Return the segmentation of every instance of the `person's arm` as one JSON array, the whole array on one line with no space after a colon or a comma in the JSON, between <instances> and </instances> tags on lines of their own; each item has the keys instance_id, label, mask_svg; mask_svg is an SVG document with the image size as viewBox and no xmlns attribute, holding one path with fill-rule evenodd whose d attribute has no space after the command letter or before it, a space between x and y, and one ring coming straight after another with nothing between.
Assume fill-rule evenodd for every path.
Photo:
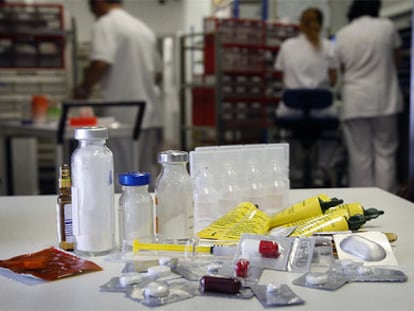
<instances>
[{"instance_id":1,"label":"person's arm","mask_svg":"<svg viewBox=\"0 0 414 311\"><path fill-rule=\"evenodd\" d=\"M74 99L87 99L90 95L95 84L99 82L102 78L110 66L110 64L104 61L94 60L89 65L84 71L83 79L81 84L75 89L74 94Z\"/></svg>"},{"instance_id":2,"label":"person's arm","mask_svg":"<svg viewBox=\"0 0 414 311\"><path fill-rule=\"evenodd\" d=\"M337 81L337 70L334 68L330 68L328 72L329 78L330 86L333 87L336 85Z\"/></svg>"}]
</instances>

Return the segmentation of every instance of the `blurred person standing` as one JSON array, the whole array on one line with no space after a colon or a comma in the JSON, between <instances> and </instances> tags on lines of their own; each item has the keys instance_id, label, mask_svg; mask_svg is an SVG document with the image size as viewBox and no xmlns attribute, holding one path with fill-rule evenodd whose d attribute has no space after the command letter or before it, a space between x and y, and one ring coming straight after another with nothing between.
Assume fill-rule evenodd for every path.
<instances>
[{"instance_id":1,"label":"blurred person standing","mask_svg":"<svg viewBox=\"0 0 414 311\"><path fill-rule=\"evenodd\" d=\"M348 154L349 186L355 187L368 186L376 186L386 190L394 192L397 187L397 180L396 175L397 169L396 156L398 145L398 113L402 111L403 104L397 76L397 66L399 62L399 48L401 44L401 40L392 22L384 18L379 18L379 13L381 6L381 0L372 0L368 1L354 0L349 8L348 15L349 24L338 31L336 38L336 54L343 73L342 84L342 97L343 101L341 115Z\"/></svg>"},{"instance_id":2,"label":"blurred person standing","mask_svg":"<svg viewBox=\"0 0 414 311\"><path fill-rule=\"evenodd\" d=\"M321 10L317 8L310 7L302 12L299 25L300 33L297 37L287 39L282 44L275 62L275 69L281 73L284 86L285 89L310 88L320 88L329 89L336 84L337 76L337 64L335 59L331 42L326 39L321 37L321 33L323 25L323 14ZM286 107L283 103L279 103L277 110L277 114L282 115L300 114L302 112ZM320 113L336 114L336 110L332 107L322 110Z\"/></svg>"},{"instance_id":3,"label":"blurred person standing","mask_svg":"<svg viewBox=\"0 0 414 311\"><path fill-rule=\"evenodd\" d=\"M138 169L150 172L153 182L158 173L157 155L160 150L162 131L162 115L158 85L161 81L161 59L157 47L156 37L151 29L145 24L122 9L122 0L89 0L90 9L97 19L93 25L92 42L89 66L85 69L82 82L74 91L74 98L79 99L85 99L89 98L94 85L99 83L102 97L104 101L145 101L146 103L142 128L138 143L139 153L139 159L132 159L132 138L120 138L109 140L108 144L114 154L115 170L115 177L120 173L130 171L135 168L134 161L138 161ZM135 107L111 107L97 109L97 113L101 116L110 116L120 123L134 124L137 111ZM118 192L120 186L116 183Z\"/></svg>"},{"instance_id":4,"label":"blurred person standing","mask_svg":"<svg viewBox=\"0 0 414 311\"><path fill-rule=\"evenodd\" d=\"M284 89L326 89L330 90L336 83L338 66L334 54L333 47L330 41L321 37L323 25L323 12L318 8L310 7L301 12L299 27L300 33L295 37L285 40L282 44L275 62L275 69L281 73ZM313 173L314 184L326 185L329 179L333 156L337 147L337 142L333 140L316 143L317 160L316 167ZM286 116L290 117L301 116L303 111L287 107L282 101L277 106L276 114L283 117ZM337 117L338 113L335 104L326 108L311 111L311 115L321 117ZM290 148L294 148L293 143ZM301 154L293 152L292 154Z\"/></svg>"}]
</instances>

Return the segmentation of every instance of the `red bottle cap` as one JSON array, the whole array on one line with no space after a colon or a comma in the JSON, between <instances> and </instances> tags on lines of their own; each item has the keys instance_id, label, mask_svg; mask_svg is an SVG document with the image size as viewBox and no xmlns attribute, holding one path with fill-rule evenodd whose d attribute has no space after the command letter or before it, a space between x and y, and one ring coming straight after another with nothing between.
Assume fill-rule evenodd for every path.
<instances>
[{"instance_id":1,"label":"red bottle cap","mask_svg":"<svg viewBox=\"0 0 414 311\"><path fill-rule=\"evenodd\" d=\"M259 244L259 253L263 256L261 257L271 258L275 258L279 257L279 247L277 243L278 242L273 241L261 240Z\"/></svg>"}]
</instances>

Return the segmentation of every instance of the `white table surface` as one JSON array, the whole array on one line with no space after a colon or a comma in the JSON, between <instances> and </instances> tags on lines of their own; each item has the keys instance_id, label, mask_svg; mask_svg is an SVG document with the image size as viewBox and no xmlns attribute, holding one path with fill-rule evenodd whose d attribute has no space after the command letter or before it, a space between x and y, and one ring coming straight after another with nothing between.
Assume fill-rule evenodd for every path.
<instances>
[{"instance_id":1,"label":"white table surface","mask_svg":"<svg viewBox=\"0 0 414 311\"><path fill-rule=\"evenodd\" d=\"M399 268L409 277L406 283L350 283L333 292L295 286L291 282L301 274L265 270L259 283L266 284L270 282L278 284L288 284L295 293L305 300L305 305L288 307L290 311L299 310L414 310L414 204L377 188L333 188L331 189L291 190L290 201L294 203L319 193L323 193L343 199L347 202L361 202L365 208L374 207L386 211L381 217L366 224L362 229L372 231L393 232L398 235L398 240L392 244L394 253L399 263ZM10 278L4 273L0 273L0 310L143 310L149 308L124 297L122 293L104 293L99 291L99 286L107 282L111 277L119 275L124 264L104 262L102 258L91 259L103 267L104 271L91 273L52 282L29 285ZM56 244L56 223L55 204L56 196L13 196L0 198L0 259L5 259L21 254L38 251ZM262 306L256 298L249 300L242 300L207 297L196 297L191 299L155 308L159 310L263 310Z\"/></svg>"}]
</instances>

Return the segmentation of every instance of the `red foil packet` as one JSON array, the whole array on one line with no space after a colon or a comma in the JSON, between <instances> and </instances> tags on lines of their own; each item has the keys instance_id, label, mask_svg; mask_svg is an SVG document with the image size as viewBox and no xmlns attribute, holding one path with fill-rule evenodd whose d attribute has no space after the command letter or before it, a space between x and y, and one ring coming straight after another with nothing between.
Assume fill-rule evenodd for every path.
<instances>
[{"instance_id":1,"label":"red foil packet","mask_svg":"<svg viewBox=\"0 0 414 311\"><path fill-rule=\"evenodd\" d=\"M83 259L77 256L53 247L51 247L35 253L31 253L17 256L6 260L0 260L0 268L4 268L14 272L15 273L34 277L48 281L53 281L58 279L83 273L103 270L100 266L88 260Z\"/></svg>"}]
</instances>

